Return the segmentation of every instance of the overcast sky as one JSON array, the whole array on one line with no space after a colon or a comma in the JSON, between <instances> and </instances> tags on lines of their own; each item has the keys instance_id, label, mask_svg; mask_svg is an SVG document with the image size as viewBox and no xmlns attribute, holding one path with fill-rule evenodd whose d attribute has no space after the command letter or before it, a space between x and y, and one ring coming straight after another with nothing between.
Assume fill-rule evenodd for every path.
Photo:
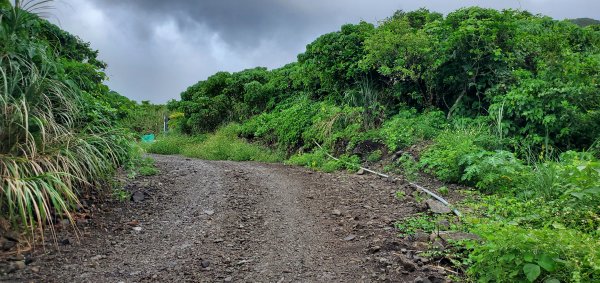
<instances>
[{"instance_id":1,"label":"overcast sky","mask_svg":"<svg viewBox=\"0 0 600 283\"><path fill-rule=\"evenodd\" d=\"M461 7L476 5L495 8L519 8L546 15L559 19L585 17L600 18L600 0L394 0L174 0L57 0L54 15L62 28L91 43L92 48L99 50L101 59L108 63L109 87L134 100L149 100L155 103L162 103L174 98L179 100L179 94L189 86L219 71L237 71L258 66L276 68L296 60L296 55L304 51L306 45L322 34L337 30L343 23L356 23L361 20L374 23L392 15L394 11L401 9L407 11L423 7L446 14Z\"/></svg>"}]
</instances>

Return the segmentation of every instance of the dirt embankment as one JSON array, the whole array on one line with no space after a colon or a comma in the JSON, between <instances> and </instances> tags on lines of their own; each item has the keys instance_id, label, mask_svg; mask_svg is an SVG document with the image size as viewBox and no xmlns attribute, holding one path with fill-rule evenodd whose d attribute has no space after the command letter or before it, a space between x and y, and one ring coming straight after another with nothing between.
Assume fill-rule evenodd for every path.
<instances>
[{"instance_id":1,"label":"dirt embankment","mask_svg":"<svg viewBox=\"0 0 600 283\"><path fill-rule=\"evenodd\" d=\"M90 220L80 221L81 240L77 240L58 227L59 247L49 245L44 249L38 249L28 258L26 267L0 276L0 280L20 282L311 282L444 282L444 270L414 253L414 245L398 239L392 223L424 209L410 197L411 190L404 184L383 180L373 175L327 174L313 172L303 168L272 164L202 161L174 156L154 156L161 174L135 180L126 187L134 193L135 201L99 203L94 206ZM395 198L396 190L405 190L408 197L401 201Z\"/></svg>"}]
</instances>

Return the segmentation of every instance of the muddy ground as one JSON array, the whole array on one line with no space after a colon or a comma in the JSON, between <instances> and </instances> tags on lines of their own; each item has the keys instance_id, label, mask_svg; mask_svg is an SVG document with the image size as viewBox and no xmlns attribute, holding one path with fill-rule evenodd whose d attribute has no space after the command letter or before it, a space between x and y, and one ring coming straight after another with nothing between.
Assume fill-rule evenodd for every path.
<instances>
[{"instance_id":1,"label":"muddy ground","mask_svg":"<svg viewBox=\"0 0 600 283\"><path fill-rule=\"evenodd\" d=\"M383 179L376 176L341 173L329 174L314 172L304 168L274 164L204 161L175 156L153 156L160 171L159 175L138 178L127 185L126 189L134 193L135 200L99 202L91 205L78 221L79 239L75 237L69 225L57 225L57 246L48 241L45 248L40 247L26 255L24 268L20 266L0 276L0 281L13 282L375 282L446 282L446 271L435 262L419 256L419 250L425 249L427 239L417 242L400 239L392 224L427 208L410 196L413 189L403 182ZM407 197L400 201L394 196L398 190L404 190Z\"/></svg>"}]
</instances>

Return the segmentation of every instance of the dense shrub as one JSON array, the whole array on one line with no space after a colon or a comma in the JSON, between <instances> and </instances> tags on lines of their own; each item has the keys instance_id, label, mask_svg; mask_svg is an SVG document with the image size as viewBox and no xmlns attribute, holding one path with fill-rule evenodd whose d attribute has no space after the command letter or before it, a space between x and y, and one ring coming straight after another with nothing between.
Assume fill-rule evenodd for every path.
<instances>
[{"instance_id":1,"label":"dense shrub","mask_svg":"<svg viewBox=\"0 0 600 283\"><path fill-rule=\"evenodd\" d=\"M412 109L413 110L405 110L385 121L380 131L382 139L387 147L393 151L412 145L422 140L428 140L434 138L447 123L443 112L439 111L430 111L420 115L417 115L416 110Z\"/></svg>"},{"instance_id":2,"label":"dense shrub","mask_svg":"<svg viewBox=\"0 0 600 283\"><path fill-rule=\"evenodd\" d=\"M426 172L431 173L443 181L452 182L460 182L467 166L463 161L463 158L471 154L476 154L484 150L479 142L484 134L481 129L475 128L467 128L459 130L447 130L443 132L434 140L434 144L429 147L421 156L420 163Z\"/></svg>"},{"instance_id":3,"label":"dense shrub","mask_svg":"<svg viewBox=\"0 0 600 283\"><path fill-rule=\"evenodd\" d=\"M527 229L511 225L502 226L494 225L483 225L478 227L477 232L484 238L485 244L481 245L476 245L468 258L474 263L468 268L468 274L477 278L477 282L595 282L600 280L600 243L593 237L573 230L544 228L540 229Z\"/></svg>"}]
</instances>

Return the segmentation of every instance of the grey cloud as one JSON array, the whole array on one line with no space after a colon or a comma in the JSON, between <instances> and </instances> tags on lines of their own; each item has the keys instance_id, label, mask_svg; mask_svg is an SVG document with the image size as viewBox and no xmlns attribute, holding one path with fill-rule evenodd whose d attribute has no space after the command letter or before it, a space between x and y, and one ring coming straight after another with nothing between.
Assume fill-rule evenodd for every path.
<instances>
[{"instance_id":1,"label":"grey cloud","mask_svg":"<svg viewBox=\"0 0 600 283\"><path fill-rule=\"evenodd\" d=\"M337 30L344 23L355 23L361 20L372 22L385 19L399 9L408 11L424 7L437 12L447 13L462 7L477 5L500 9L508 8L525 9L557 18L596 17L600 14L600 1L592 0L420 0L188 0L61 0L68 5L58 5L58 17L63 28L91 42L93 48L100 50L100 58L108 62L109 86L126 96L138 100L149 100L160 103L176 97L188 86L220 70L237 71L256 66L279 67L295 60L297 54L304 51L305 46L321 34Z\"/></svg>"}]
</instances>

